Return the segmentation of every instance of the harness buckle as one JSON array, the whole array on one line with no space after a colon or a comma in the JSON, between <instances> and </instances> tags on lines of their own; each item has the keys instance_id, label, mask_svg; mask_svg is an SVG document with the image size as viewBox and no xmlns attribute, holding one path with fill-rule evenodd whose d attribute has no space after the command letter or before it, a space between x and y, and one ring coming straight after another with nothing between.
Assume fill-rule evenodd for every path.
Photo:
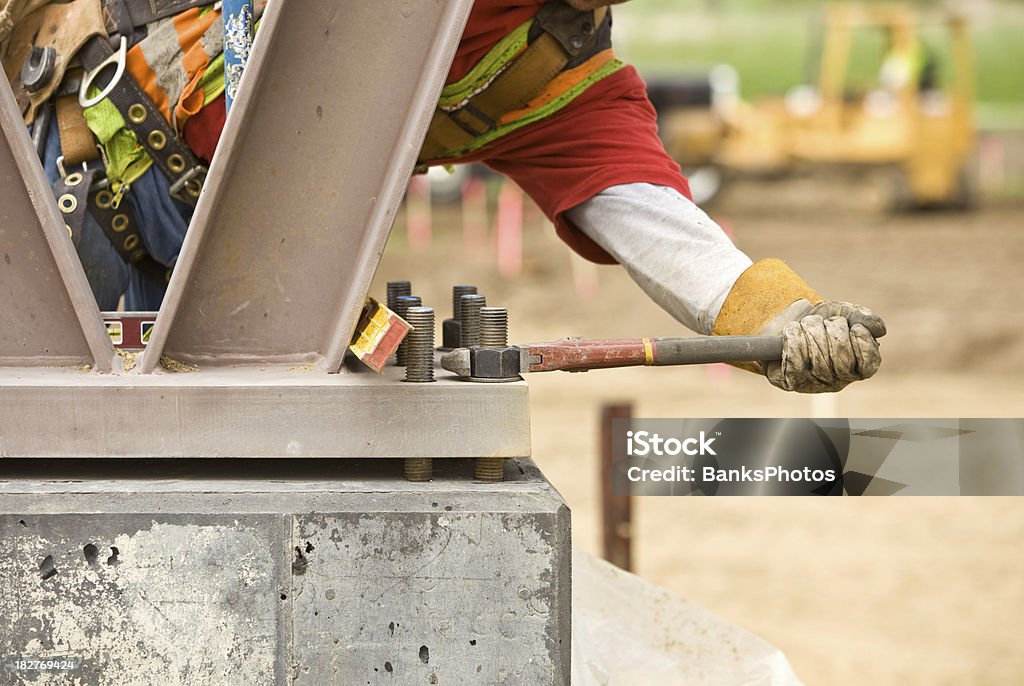
<instances>
[{"instance_id":1,"label":"harness buckle","mask_svg":"<svg viewBox=\"0 0 1024 686\"><path fill-rule=\"evenodd\" d=\"M56 157L56 165L62 180L66 181L69 176L86 174L90 169L87 161L81 162L81 171L77 171L70 174L67 171L64 164L64 155ZM89 191L94 192L105 189L110 187L111 183L109 179L104 175L102 179L95 179ZM105 155L100 148L104 163L104 169L106 160Z\"/></svg>"},{"instance_id":2,"label":"harness buckle","mask_svg":"<svg viewBox=\"0 0 1024 686\"><path fill-rule=\"evenodd\" d=\"M118 50L107 58L93 69L84 71L79 91L79 103L84 108L88 108L97 104L108 96L123 77L126 65L127 39L122 34ZM87 94L95 79L104 69L111 65L117 66L113 77L97 96L90 98Z\"/></svg>"},{"instance_id":3,"label":"harness buckle","mask_svg":"<svg viewBox=\"0 0 1024 686\"><path fill-rule=\"evenodd\" d=\"M484 135L498 128L497 122L492 119L468 102L466 104L454 111L447 112L447 116L461 129L474 138ZM463 112L466 112L473 116L476 120L484 124L484 128L478 131L468 122L462 120L458 115Z\"/></svg>"},{"instance_id":4,"label":"harness buckle","mask_svg":"<svg viewBox=\"0 0 1024 686\"><path fill-rule=\"evenodd\" d=\"M196 165L181 176L170 186L169 193L172 197L182 202L193 205L198 197L205 181L208 170L205 166L200 165Z\"/></svg>"},{"instance_id":5,"label":"harness buckle","mask_svg":"<svg viewBox=\"0 0 1024 686\"><path fill-rule=\"evenodd\" d=\"M66 179L68 175L64 165L64 157L65 156L61 155L56 158L56 165L59 173L62 179ZM87 162L84 161L81 163L82 171L86 173L89 169Z\"/></svg>"}]
</instances>

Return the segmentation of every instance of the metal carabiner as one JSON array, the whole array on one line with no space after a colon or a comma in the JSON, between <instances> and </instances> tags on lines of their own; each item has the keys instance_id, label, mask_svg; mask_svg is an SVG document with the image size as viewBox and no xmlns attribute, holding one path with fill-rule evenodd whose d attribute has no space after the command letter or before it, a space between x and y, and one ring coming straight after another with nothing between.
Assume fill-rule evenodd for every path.
<instances>
[{"instance_id":1,"label":"metal carabiner","mask_svg":"<svg viewBox=\"0 0 1024 686\"><path fill-rule=\"evenodd\" d=\"M79 92L79 103L84 108L92 107L107 97L123 76L126 64L127 41L125 36L121 36L118 50L95 68L85 72L82 79ZM100 72L112 64L116 64L116 68L114 76L101 93L90 99L87 94L93 82Z\"/></svg>"}]
</instances>

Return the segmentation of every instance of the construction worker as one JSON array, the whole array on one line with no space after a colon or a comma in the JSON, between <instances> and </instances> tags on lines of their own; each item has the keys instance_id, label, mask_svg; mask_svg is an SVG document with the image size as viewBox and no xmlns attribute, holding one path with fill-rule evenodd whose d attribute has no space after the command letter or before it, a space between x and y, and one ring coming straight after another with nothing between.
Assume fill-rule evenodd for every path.
<instances>
[{"instance_id":1,"label":"construction worker","mask_svg":"<svg viewBox=\"0 0 1024 686\"><path fill-rule=\"evenodd\" d=\"M754 263L733 245L722 230L691 201L687 182L658 139L656 117L637 71L616 59L611 47L611 12L608 7L626 0L476 0L420 156L421 167L478 161L514 180L552 220L559 236L580 255L598 263L620 263L649 296L682 323L698 333L721 335L783 334L785 343L782 361L746 366L765 375L772 384L791 392L831 392L873 375L881 364L877 339L886 333L882 320L864 307L824 299L781 260L767 259Z\"/></svg>"},{"instance_id":2,"label":"construction worker","mask_svg":"<svg viewBox=\"0 0 1024 686\"><path fill-rule=\"evenodd\" d=\"M880 67L878 81L884 92L894 95L911 85L923 93L937 89L937 64L935 52L915 35L907 31L898 32L890 27L886 32L887 49Z\"/></svg>"},{"instance_id":3,"label":"construction worker","mask_svg":"<svg viewBox=\"0 0 1024 686\"><path fill-rule=\"evenodd\" d=\"M653 299L686 326L700 333L722 335L782 333L786 341L782 361L748 366L782 389L806 392L834 391L874 374L880 363L877 339L885 332L883 321L864 308L823 299L782 261L771 259L752 263L691 200L686 180L658 139L655 113L636 70L618 61L611 48L611 13L607 7L625 0L476 0L420 155L420 167L479 161L515 180L553 221L559 236L580 255L599 263L620 263ZM159 7L135 0L104 0L100 16L98 0L75 0L57 5L40 0L0 0L0 56L31 121L40 104L60 87L65 74L53 74L44 88L29 93L14 76L24 61L31 74L37 41L52 35L38 27L59 17L76 31L56 31L61 68L79 48L86 81L99 71L100 58L124 64L125 77L113 84L133 100L84 88L95 100L83 114L104 151L108 187L89 196L90 213L78 227L69 226L102 308L129 283L128 308L156 309L168 268L173 264L224 119L221 21L217 7L201 0L168 0ZM82 191L87 168L69 174L65 136L50 132L42 153L59 199ZM128 251L126 235L137 228L142 240ZM131 267L105 268L114 254ZM63 134L74 118L66 115L56 128ZM104 234L111 245L89 250ZM84 202L60 204L62 209L85 206ZM64 166L53 163L63 151ZM135 26L137 16L152 20Z\"/></svg>"}]
</instances>

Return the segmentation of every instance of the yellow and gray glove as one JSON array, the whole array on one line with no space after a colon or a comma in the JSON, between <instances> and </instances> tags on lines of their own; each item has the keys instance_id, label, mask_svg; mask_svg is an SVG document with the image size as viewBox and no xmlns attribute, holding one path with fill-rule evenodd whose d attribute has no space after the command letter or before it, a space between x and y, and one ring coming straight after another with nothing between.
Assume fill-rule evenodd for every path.
<instances>
[{"instance_id":1,"label":"yellow and gray glove","mask_svg":"<svg viewBox=\"0 0 1024 686\"><path fill-rule=\"evenodd\" d=\"M867 308L842 302L825 301L781 260L767 259L755 263L742 274L731 289L715 321L713 333L719 335L781 334L784 339L782 359L764 364L738 365L765 374L770 383L784 390L808 393L836 392L854 381L870 378L878 370L881 360L878 341L887 332L884 322Z\"/></svg>"}]
</instances>

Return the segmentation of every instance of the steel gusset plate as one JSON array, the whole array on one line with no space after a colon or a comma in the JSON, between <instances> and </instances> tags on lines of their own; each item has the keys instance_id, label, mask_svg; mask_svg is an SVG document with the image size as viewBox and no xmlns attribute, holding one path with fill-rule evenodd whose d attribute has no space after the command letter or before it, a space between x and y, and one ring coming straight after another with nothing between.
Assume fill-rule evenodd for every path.
<instances>
[{"instance_id":1,"label":"steel gusset plate","mask_svg":"<svg viewBox=\"0 0 1024 686\"><path fill-rule=\"evenodd\" d=\"M176 267L149 346L138 371L154 371L162 354L203 367L253 363L312 364L326 372L339 369L469 12L472 0L341 2L333 0L275 0L268 5L250 60Z\"/></svg>"},{"instance_id":2,"label":"steel gusset plate","mask_svg":"<svg viewBox=\"0 0 1024 686\"><path fill-rule=\"evenodd\" d=\"M88 365L100 371L110 371L114 353L84 272L6 78L0 78L0 367L42 367Z\"/></svg>"}]
</instances>

